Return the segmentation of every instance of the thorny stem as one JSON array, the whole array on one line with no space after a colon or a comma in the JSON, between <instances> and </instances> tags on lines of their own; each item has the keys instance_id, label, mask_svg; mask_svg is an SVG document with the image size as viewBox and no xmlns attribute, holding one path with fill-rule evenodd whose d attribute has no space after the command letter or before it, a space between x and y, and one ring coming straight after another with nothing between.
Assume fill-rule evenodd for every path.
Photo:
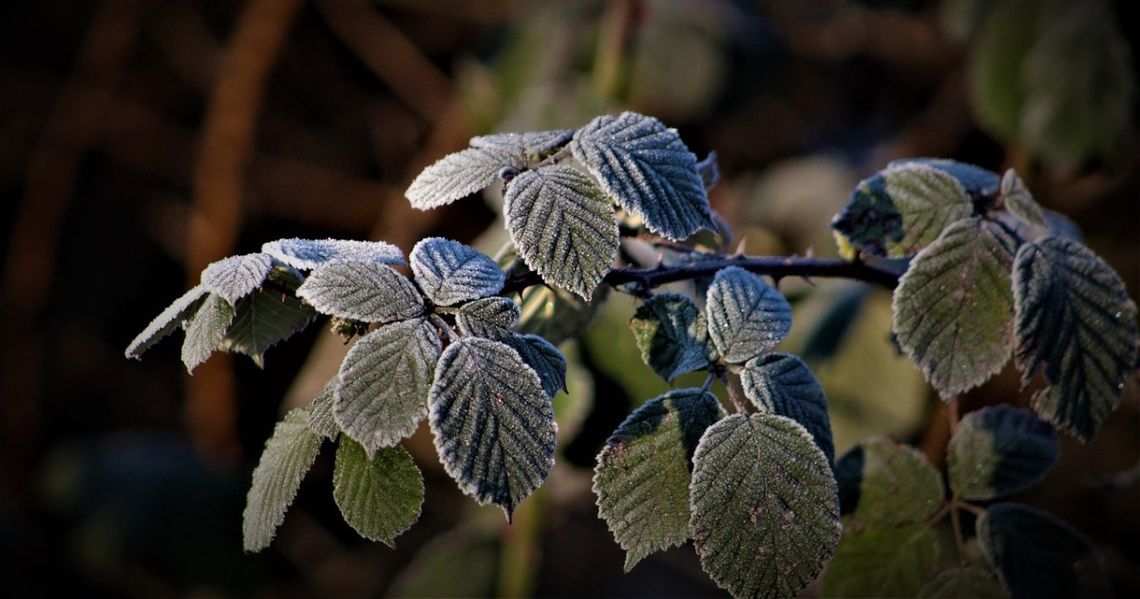
<instances>
[{"instance_id":1,"label":"thorny stem","mask_svg":"<svg viewBox=\"0 0 1140 599\"><path fill-rule=\"evenodd\" d=\"M897 285L900 272L887 266L874 265L863 262L838 259L823 259L804 257L757 257L742 256L738 257L718 257L700 262L682 265L662 265L646 268L615 268L605 275L602 282L615 287L630 285L643 290L648 290L673 282L713 276L717 271L730 266L736 266L757 274L770 276L777 280L786 277L842 278L863 281L892 289ZM503 293L513 293L544 282L536 272L525 272L510 276L504 284Z\"/></svg>"}]
</instances>

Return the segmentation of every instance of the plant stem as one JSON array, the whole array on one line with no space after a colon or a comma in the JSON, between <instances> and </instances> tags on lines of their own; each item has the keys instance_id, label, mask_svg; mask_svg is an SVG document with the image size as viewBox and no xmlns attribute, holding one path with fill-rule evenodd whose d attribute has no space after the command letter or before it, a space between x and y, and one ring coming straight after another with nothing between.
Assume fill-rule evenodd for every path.
<instances>
[{"instance_id":1,"label":"plant stem","mask_svg":"<svg viewBox=\"0 0 1140 599\"><path fill-rule=\"evenodd\" d=\"M757 274L770 276L777 280L787 277L841 278L868 282L892 289L896 286L901 273L887 266L880 266L840 259L823 259L791 256L761 257L740 256L736 257L715 257L705 261L682 265L663 265L645 268L615 268L605 275L603 282L614 287L631 284L643 289L650 289L674 282L712 276L718 271L729 266L736 266ZM504 284L503 293L513 293L543 282L536 272L526 272L509 277Z\"/></svg>"},{"instance_id":2,"label":"plant stem","mask_svg":"<svg viewBox=\"0 0 1140 599\"><path fill-rule=\"evenodd\" d=\"M964 566L968 566L964 548L965 544L958 507L957 497L951 500L950 514L960 565Z\"/></svg>"}]
</instances>

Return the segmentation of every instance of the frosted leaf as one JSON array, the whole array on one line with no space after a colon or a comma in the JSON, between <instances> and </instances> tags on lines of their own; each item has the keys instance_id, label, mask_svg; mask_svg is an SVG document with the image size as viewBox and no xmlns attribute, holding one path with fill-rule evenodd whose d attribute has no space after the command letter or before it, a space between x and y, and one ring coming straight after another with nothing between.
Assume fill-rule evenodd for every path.
<instances>
[{"instance_id":1,"label":"frosted leaf","mask_svg":"<svg viewBox=\"0 0 1140 599\"><path fill-rule=\"evenodd\" d=\"M1041 226L1048 226L1043 209L1038 204L1013 169L1007 169L1001 181L1000 198L1006 210L1025 223Z\"/></svg>"},{"instance_id":2,"label":"frosted leaf","mask_svg":"<svg viewBox=\"0 0 1140 599\"><path fill-rule=\"evenodd\" d=\"M995 223L972 217L951 224L939 238L916 256L894 292L892 328L901 348L923 372L928 381L947 400L986 381L1008 361L1012 350L1012 295L1010 274L1015 242Z\"/></svg>"},{"instance_id":3,"label":"frosted leaf","mask_svg":"<svg viewBox=\"0 0 1140 599\"><path fill-rule=\"evenodd\" d=\"M961 420L948 446L948 479L956 494L967 500L988 500L1025 489L1040 480L1056 463L1060 450L1054 428L1028 411L1005 405L998 405L968 413Z\"/></svg>"},{"instance_id":4,"label":"frosted leaf","mask_svg":"<svg viewBox=\"0 0 1140 599\"><path fill-rule=\"evenodd\" d=\"M235 308L235 315L219 348L224 351L248 355L260 368L264 366L263 356L266 350L303 329L314 318L315 313L295 298L273 291L257 290L239 300Z\"/></svg>"},{"instance_id":5,"label":"frosted leaf","mask_svg":"<svg viewBox=\"0 0 1140 599\"><path fill-rule=\"evenodd\" d=\"M891 161L886 168L891 169L914 165L927 166L949 174L957 180L972 200L982 200L983 198L995 196L999 191L1000 179L996 173L977 166L948 159L936 158L908 158Z\"/></svg>"},{"instance_id":6,"label":"frosted leaf","mask_svg":"<svg viewBox=\"0 0 1140 599\"><path fill-rule=\"evenodd\" d=\"M539 336L530 334L523 335L517 334L510 334L499 340L515 349L525 363L529 366L539 375L543 389L547 396L551 398L560 390L565 390L567 365L565 358L555 346L545 339Z\"/></svg>"},{"instance_id":7,"label":"frosted leaf","mask_svg":"<svg viewBox=\"0 0 1140 599\"><path fill-rule=\"evenodd\" d=\"M853 520L860 526L885 527L924 522L943 506L945 497L941 475L922 454L913 448L882 438L872 438L861 443L842 456L836 465L835 472L838 483L843 512L853 514Z\"/></svg>"},{"instance_id":8,"label":"frosted leaf","mask_svg":"<svg viewBox=\"0 0 1140 599\"><path fill-rule=\"evenodd\" d=\"M971 215L973 206L969 193L960 181L944 170L919 162L898 164L860 182L852 193L845 207L832 221L831 227L854 247L874 256L898 258L910 257L936 239L947 225Z\"/></svg>"},{"instance_id":9,"label":"frosted leaf","mask_svg":"<svg viewBox=\"0 0 1140 599\"><path fill-rule=\"evenodd\" d=\"M385 325L363 337L349 350L340 367L334 402L334 416L340 430L360 443L371 456L378 448L393 446L414 432L427 413L427 396L432 383L433 370L442 350L441 342L435 329L426 318L411 320Z\"/></svg>"},{"instance_id":10,"label":"frosted leaf","mask_svg":"<svg viewBox=\"0 0 1140 599\"><path fill-rule=\"evenodd\" d=\"M1104 567L1089 540L1071 526L1045 512L1015 503L998 503L988 507L976 523L976 534L983 554L996 571L1005 589L1015 598L1060 597L1106 597L1112 594Z\"/></svg>"},{"instance_id":11,"label":"frosted leaf","mask_svg":"<svg viewBox=\"0 0 1140 599\"><path fill-rule=\"evenodd\" d=\"M1136 365L1138 340L1135 305L1128 296L1123 282L1115 272L1089 249L1077 242L1050 235L1021 247L1014 261L1013 282L1015 305L1016 360L1026 384L1040 369L1048 386L1034 394L1032 405L1045 419L1085 441L1092 438L1103 421L1119 403L1125 381Z\"/></svg>"},{"instance_id":12,"label":"frosted leaf","mask_svg":"<svg viewBox=\"0 0 1140 599\"><path fill-rule=\"evenodd\" d=\"M475 137L470 140L469 145L473 148L499 150L521 159L523 165L528 161L538 160L567 144L573 136L574 131L569 129L553 130L516 133L501 133Z\"/></svg>"},{"instance_id":13,"label":"frosted leaf","mask_svg":"<svg viewBox=\"0 0 1140 599\"><path fill-rule=\"evenodd\" d=\"M341 431L335 420L333 411L335 392L338 379L334 375L324 386L308 408L308 425L311 430L325 439L336 440Z\"/></svg>"},{"instance_id":14,"label":"frosted leaf","mask_svg":"<svg viewBox=\"0 0 1140 599\"><path fill-rule=\"evenodd\" d=\"M420 288L429 299L437 305L446 306L495 294L502 288L505 275L498 265L491 258L469 246L455 241L435 237L423 239L417 243L410 256L411 267Z\"/></svg>"},{"instance_id":15,"label":"frosted leaf","mask_svg":"<svg viewBox=\"0 0 1140 599\"><path fill-rule=\"evenodd\" d=\"M272 269L272 259L268 254L256 253L226 258L212 263L204 269L201 275L201 285L225 299L232 305L236 305L239 299L250 294L262 284Z\"/></svg>"},{"instance_id":16,"label":"frosted leaf","mask_svg":"<svg viewBox=\"0 0 1140 599\"><path fill-rule=\"evenodd\" d=\"M397 247L389 243L377 241L342 240L330 239L311 239L289 238L266 243L262 247L262 251L280 262L302 270L309 270L328 263L343 262L362 262L399 265L404 263L403 253Z\"/></svg>"},{"instance_id":17,"label":"frosted leaf","mask_svg":"<svg viewBox=\"0 0 1140 599\"><path fill-rule=\"evenodd\" d=\"M618 252L619 236L615 210L588 176L569 166L556 165L538 170L522 172L508 184L504 198L504 213L510 237L526 264L548 283L572 291L587 300L612 265Z\"/></svg>"},{"instance_id":18,"label":"frosted leaf","mask_svg":"<svg viewBox=\"0 0 1140 599\"><path fill-rule=\"evenodd\" d=\"M807 365L796 356L780 353L774 353L754 358L747 362L741 375L741 381L744 394L761 412L775 414L795 420L810 433L831 464L834 460L834 445L830 423L827 412L827 401L822 387Z\"/></svg>"},{"instance_id":19,"label":"frosted leaf","mask_svg":"<svg viewBox=\"0 0 1140 599\"><path fill-rule=\"evenodd\" d=\"M716 396L700 389L684 389L670 392L650 400L629 415L608 440L598 457L593 482L600 517L605 520L615 539L626 552L625 571L629 571L643 558L653 553L681 544L689 538L689 492L693 454L703 432L724 415Z\"/></svg>"},{"instance_id":20,"label":"frosted leaf","mask_svg":"<svg viewBox=\"0 0 1140 599\"><path fill-rule=\"evenodd\" d=\"M418 520L424 497L424 487L421 473L406 450L399 446L381 449L371 458L361 446L351 439L341 436L337 450L333 478L333 497L344 519L362 537L394 547L394 539Z\"/></svg>"},{"instance_id":21,"label":"frosted leaf","mask_svg":"<svg viewBox=\"0 0 1140 599\"><path fill-rule=\"evenodd\" d=\"M223 298L212 293L206 297L187 327L181 353L182 361L190 373L210 356L222 343L229 327L234 318L234 308Z\"/></svg>"},{"instance_id":22,"label":"frosted leaf","mask_svg":"<svg viewBox=\"0 0 1140 599\"><path fill-rule=\"evenodd\" d=\"M828 461L807 431L790 419L770 414L734 415L721 420L706 430L696 450L690 490L690 533L703 568L719 586L740 597L795 597L817 577L834 552L840 537L839 505L836 486Z\"/></svg>"},{"instance_id":23,"label":"frosted leaf","mask_svg":"<svg viewBox=\"0 0 1140 599\"><path fill-rule=\"evenodd\" d=\"M544 392L539 377L510 346L496 341L472 337L453 342L443 353L439 361L430 394L430 424L440 461L462 490L481 504L493 503L501 507L509 519L515 507L543 483L553 468L556 428L551 401Z\"/></svg>"},{"instance_id":24,"label":"frosted leaf","mask_svg":"<svg viewBox=\"0 0 1140 599\"><path fill-rule=\"evenodd\" d=\"M409 280L385 264L345 262L341 263L329 263L316 268L297 291L297 295L305 300L321 313L367 322L386 322L409 319L424 314L425 308L420 293Z\"/></svg>"},{"instance_id":25,"label":"frosted leaf","mask_svg":"<svg viewBox=\"0 0 1140 599\"><path fill-rule=\"evenodd\" d=\"M674 129L666 128L658 119L631 112L625 112L618 116L605 115L596 118L576 132L570 146L573 155L600 182L602 189L629 213L639 218L653 232L674 240L685 239L703 227L711 227L706 189L697 167L696 157L690 152Z\"/></svg>"},{"instance_id":26,"label":"frosted leaf","mask_svg":"<svg viewBox=\"0 0 1140 599\"><path fill-rule=\"evenodd\" d=\"M672 382L676 377L709 365L708 334L705 316L689 297L671 293L661 293L647 300L639 307L630 321L630 326L636 339L643 361L668 382Z\"/></svg>"},{"instance_id":27,"label":"frosted leaf","mask_svg":"<svg viewBox=\"0 0 1140 599\"><path fill-rule=\"evenodd\" d=\"M180 327L184 327L186 322L190 319L202 303L209 290L199 284L177 299L152 320L131 342L124 353L127 358L138 358L150 348Z\"/></svg>"},{"instance_id":28,"label":"frosted leaf","mask_svg":"<svg viewBox=\"0 0 1140 599\"><path fill-rule=\"evenodd\" d=\"M733 266L718 271L708 291L706 309L710 337L715 348L723 359L730 363L742 363L772 348L786 336L791 326L792 318L790 305L780 292L766 283L758 276L738 267Z\"/></svg>"},{"instance_id":29,"label":"frosted leaf","mask_svg":"<svg viewBox=\"0 0 1140 599\"><path fill-rule=\"evenodd\" d=\"M488 297L463 304L455 315L456 323L461 334L465 336L475 336L498 340L510 335L512 330L518 325L520 317L520 307L516 302L508 298L498 297Z\"/></svg>"},{"instance_id":30,"label":"frosted leaf","mask_svg":"<svg viewBox=\"0 0 1140 599\"><path fill-rule=\"evenodd\" d=\"M252 476L252 483L247 495L246 504L243 514L243 546L246 551L255 552L265 548L270 544L278 527L283 522L285 513L293 501L303 478L314 462L320 449L321 438L307 427L308 412L304 407L290 411L283 420L276 425L272 436L267 442Z\"/></svg>"},{"instance_id":31,"label":"frosted leaf","mask_svg":"<svg viewBox=\"0 0 1140 599\"><path fill-rule=\"evenodd\" d=\"M448 204L485 188L499 179L499 172L505 167L521 168L525 166L525 161L503 150L486 148L470 148L447 155L422 171L411 184L405 193L414 208L422 210L432 209Z\"/></svg>"}]
</instances>

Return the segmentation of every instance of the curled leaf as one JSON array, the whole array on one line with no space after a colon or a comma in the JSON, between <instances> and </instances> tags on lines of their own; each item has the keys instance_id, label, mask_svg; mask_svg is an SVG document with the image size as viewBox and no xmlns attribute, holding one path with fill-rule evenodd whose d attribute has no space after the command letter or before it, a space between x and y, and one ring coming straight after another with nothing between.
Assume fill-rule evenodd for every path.
<instances>
[{"instance_id":1,"label":"curled leaf","mask_svg":"<svg viewBox=\"0 0 1140 599\"><path fill-rule=\"evenodd\" d=\"M1048 386L1034 393L1033 408L1047 420L1085 441L1092 438L1103 421L1119 402L1125 380L1136 367L1138 340L1136 306L1128 296L1123 282L1115 272L1089 249L1077 242L1062 237L1048 236L1020 247L1014 263L1013 280L1017 345L1016 358L1026 384L1040 369Z\"/></svg>"}]
</instances>

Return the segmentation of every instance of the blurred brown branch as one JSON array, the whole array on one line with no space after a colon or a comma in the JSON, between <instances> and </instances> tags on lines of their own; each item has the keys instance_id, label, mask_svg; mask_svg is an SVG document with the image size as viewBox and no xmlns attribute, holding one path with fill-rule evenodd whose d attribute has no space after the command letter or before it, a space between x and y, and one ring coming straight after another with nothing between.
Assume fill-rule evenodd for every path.
<instances>
[{"instance_id":1,"label":"blurred brown branch","mask_svg":"<svg viewBox=\"0 0 1140 599\"><path fill-rule=\"evenodd\" d=\"M254 143L254 130L263 101L266 83L292 23L301 5L300 0L249 0L243 8L224 51L208 104L194 177L194 206L189 225L186 247L186 270L190 285L196 284L199 272L211 262L233 253L241 224L246 175ZM195 377L188 379L187 416L191 432L201 451L216 458L236 457L238 449L235 425L234 386L231 359L219 355L203 366Z\"/></svg>"}]
</instances>

